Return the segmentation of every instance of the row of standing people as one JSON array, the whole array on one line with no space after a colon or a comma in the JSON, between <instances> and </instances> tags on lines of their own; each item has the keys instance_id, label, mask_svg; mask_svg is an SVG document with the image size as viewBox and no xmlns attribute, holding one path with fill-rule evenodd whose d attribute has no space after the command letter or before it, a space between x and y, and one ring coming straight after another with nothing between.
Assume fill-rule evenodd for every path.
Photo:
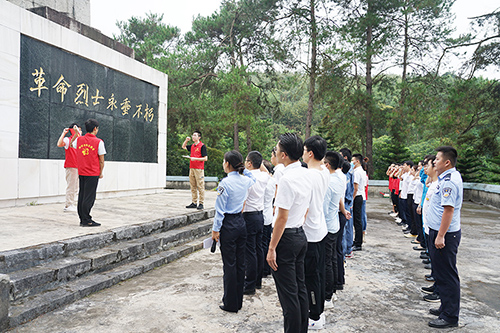
<instances>
[{"instance_id":1,"label":"row of standing people","mask_svg":"<svg viewBox=\"0 0 500 333\"><path fill-rule=\"evenodd\" d=\"M414 165L412 161L407 161L399 165L393 163L387 170L393 210L390 214L395 218L395 222L402 227L405 237L412 239L413 249L419 251L426 268L431 270L430 274L425 275L425 280L435 282L430 286L425 286L420 289L426 294L423 299L429 302L440 302L440 308L430 309L429 313L439 317L427 323L432 327L439 328L457 327L458 323L460 296L460 285L456 261L457 252L461 237L460 212L463 199L463 188L461 175L455 167L458 155L456 150L448 145L436 149L436 155L428 155L421 161Z\"/></svg>"},{"instance_id":2,"label":"row of standing people","mask_svg":"<svg viewBox=\"0 0 500 333\"><path fill-rule=\"evenodd\" d=\"M262 277L271 273L274 279L279 300L283 310L285 332L305 332L309 329L322 329L325 325L324 308L329 306L336 291L344 288L344 261L347 244L352 246L352 239L344 242L344 231L349 228L348 221L352 221L351 208L353 204L356 217L356 241L362 240L362 225L361 212L366 184L366 173L360 172L363 159L361 155L353 155L353 166L348 161L348 149L342 154L327 150L326 140L318 136L312 136L304 142L295 134L288 133L281 136L272 153L272 160L275 165L273 177L269 172L271 165L262 162L262 155L255 151L249 153L244 160L239 152L231 151L224 154L223 169L228 175L218 185L212 236L213 240L220 242L224 274L224 294L220 308L229 312L237 312L243 307L243 295L253 295L262 285ZM306 168L299 162L301 157ZM350 224L352 238L353 224Z\"/></svg>"}]
</instances>

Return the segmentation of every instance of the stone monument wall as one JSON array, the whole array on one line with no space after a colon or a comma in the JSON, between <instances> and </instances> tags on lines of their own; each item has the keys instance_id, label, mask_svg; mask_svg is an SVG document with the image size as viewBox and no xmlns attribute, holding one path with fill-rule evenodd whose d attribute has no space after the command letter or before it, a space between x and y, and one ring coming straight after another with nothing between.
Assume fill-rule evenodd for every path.
<instances>
[{"instance_id":1,"label":"stone monument wall","mask_svg":"<svg viewBox=\"0 0 500 333\"><path fill-rule=\"evenodd\" d=\"M145 193L153 193L165 186L166 162L166 126L167 76L131 58L129 52L119 52L112 48L5 0L0 0L0 35L2 47L0 53L0 207L38 203L63 202L65 193L64 148L57 147L56 143L63 129L73 122L79 123L84 131L84 121L89 118L96 118L100 124L98 136L104 140L107 150L104 177L98 184L98 197L118 196Z\"/></svg>"}]
</instances>

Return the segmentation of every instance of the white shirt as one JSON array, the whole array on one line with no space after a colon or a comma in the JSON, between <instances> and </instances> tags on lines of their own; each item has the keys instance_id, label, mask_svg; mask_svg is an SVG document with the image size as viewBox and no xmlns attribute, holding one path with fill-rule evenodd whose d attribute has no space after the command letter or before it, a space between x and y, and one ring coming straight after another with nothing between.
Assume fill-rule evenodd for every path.
<instances>
[{"instance_id":1,"label":"white shirt","mask_svg":"<svg viewBox=\"0 0 500 333\"><path fill-rule=\"evenodd\" d=\"M358 167L354 169L353 180L354 184L358 184L358 188L356 194L356 196L362 196L363 200L367 200L366 199L365 189L367 181L367 177L366 173L361 166L358 166Z\"/></svg>"},{"instance_id":2,"label":"white shirt","mask_svg":"<svg viewBox=\"0 0 500 333\"><path fill-rule=\"evenodd\" d=\"M300 162L298 161L286 166L279 181L275 202L276 209L282 208L289 211L288 217L285 228L296 228L301 227L304 223L304 218L310 203L312 187L308 175L308 170L302 167Z\"/></svg>"},{"instance_id":3,"label":"white shirt","mask_svg":"<svg viewBox=\"0 0 500 333\"><path fill-rule=\"evenodd\" d=\"M438 182L438 180L436 180L429 185L424 202L422 209L422 214L423 224L424 230L426 234L429 234L429 228L427 218L427 214L429 210L429 207L430 201L436 190Z\"/></svg>"},{"instance_id":4,"label":"white shirt","mask_svg":"<svg viewBox=\"0 0 500 333\"><path fill-rule=\"evenodd\" d=\"M401 199L407 199L408 189L411 180L410 177L410 173L408 172L401 176Z\"/></svg>"},{"instance_id":5,"label":"white shirt","mask_svg":"<svg viewBox=\"0 0 500 333\"><path fill-rule=\"evenodd\" d=\"M274 167L273 177L275 178L276 184L278 184L280 179L283 174L285 168L284 164L280 163Z\"/></svg>"},{"instance_id":6,"label":"white shirt","mask_svg":"<svg viewBox=\"0 0 500 333\"><path fill-rule=\"evenodd\" d=\"M330 173L326 167L322 166L322 170L314 169L308 169L308 176L310 184L312 185L311 200L309 204L309 210L304 225L304 230L308 242L319 242L326 236L328 232L323 207L324 198L330 181Z\"/></svg>"},{"instance_id":7,"label":"white shirt","mask_svg":"<svg viewBox=\"0 0 500 333\"><path fill-rule=\"evenodd\" d=\"M336 233L340 230L339 213L339 205L345 194L346 186L346 178L345 174L340 170L342 169L337 169L334 173L330 174L330 179L327 191L326 192L323 206L328 232L332 233Z\"/></svg>"},{"instance_id":8,"label":"white shirt","mask_svg":"<svg viewBox=\"0 0 500 333\"><path fill-rule=\"evenodd\" d=\"M256 182L249 188L247 198L244 207L243 212L264 211L264 195L267 184L270 178L269 174L258 169L253 170L249 170L254 176L256 178Z\"/></svg>"},{"instance_id":9,"label":"white shirt","mask_svg":"<svg viewBox=\"0 0 500 333\"><path fill-rule=\"evenodd\" d=\"M414 192L414 203L418 205L417 206L421 204L423 192L423 185L420 179L420 177L417 177L416 181L419 181L416 184Z\"/></svg>"},{"instance_id":10,"label":"white shirt","mask_svg":"<svg viewBox=\"0 0 500 333\"><path fill-rule=\"evenodd\" d=\"M275 178L271 177L268 182L265 189L264 196L264 207L263 211L264 221L264 225L271 225L273 221L273 200L275 195L276 189L276 183Z\"/></svg>"},{"instance_id":11,"label":"white shirt","mask_svg":"<svg viewBox=\"0 0 500 333\"><path fill-rule=\"evenodd\" d=\"M415 179L414 176L410 176L410 183L408 189L408 194L415 194L415 190L418 182L419 182L419 178Z\"/></svg>"}]
</instances>

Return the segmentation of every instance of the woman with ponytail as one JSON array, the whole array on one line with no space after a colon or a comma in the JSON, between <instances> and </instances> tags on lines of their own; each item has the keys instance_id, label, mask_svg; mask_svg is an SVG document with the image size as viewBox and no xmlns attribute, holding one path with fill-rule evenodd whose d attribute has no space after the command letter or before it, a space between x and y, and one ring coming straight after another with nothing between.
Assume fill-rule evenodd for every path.
<instances>
[{"instance_id":1,"label":"woman with ponytail","mask_svg":"<svg viewBox=\"0 0 500 333\"><path fill-rule=\"evenodd\" d=\"M67 185L66 190L66 198L64 212L77 212L76 203L76 197L78 192L79 186L79 180L76 157L76 149L70 145L71 141L76 134L74 127L75 125L77 127L80 135L81 135L81 127L76 123L72 123L69 127L64 129L61 135L58 140L57 145L59 147L65 147L65 158L64 169L65 167ZM70 133L69 137L65 136Z\"/></svg>"},{"instance_id":2,"label":"woman with ponytail","mask_svg":"<svg viewBox=\"0 0 500 333\"><path fill-rule=\"evenodd\" d=\"M223 263L223 279L224 289L223 304L219 306L222 310L235 313L242 308L245 273L245 264L246 226L241 212L245 201L247 197L248 190L256 181L255 177L244 166L242 155L237 151L233 150L225 153L223 163L223 170L229 175L218 184L217 195L215 206L216 212L214 219L212 235L212 240L220 242L220 247Z\"/></svg>"}]
</instances>

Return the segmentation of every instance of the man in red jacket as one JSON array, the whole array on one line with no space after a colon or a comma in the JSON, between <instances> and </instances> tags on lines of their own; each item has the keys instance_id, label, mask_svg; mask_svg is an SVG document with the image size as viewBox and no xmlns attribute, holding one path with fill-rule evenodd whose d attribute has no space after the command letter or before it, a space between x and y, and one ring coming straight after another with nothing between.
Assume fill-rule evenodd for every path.
<instances>
[{"instance_id":1,"label":"man in red jacket","mask_svg":"<svg viewBox=\"0 0 500 333\"><path fill-rule=\"evenodd\" d=\"M106 153L104 142L100 139L96 137L99 127L99 123L94 119L90 119L85 122L85 127L87 132L85 136L79 136L74 140L73 145L77 151L76 156L78 168L79 181L78 213L80 220L80 226L85 227L96 227L102 225L94 221L93 222L90 212L94 204L96 195L96 191L99 179L103 177L102 173L104 166L104 156Z\"/></svg>"},{"instance_id":2,"label":"man in red jacket","mask_svg":"<svg viewBox=\"0 0 500 333\"><path fill-rule=\"evenodd\" d=\"M189 176L192 195L192 203L185 208L196 208L200 210L204 208L203 204L204 202L205 187L204 182L204 162L207 161L207 150L205 145L201 141L201 131L194 131L192 138L194 143L191 146L186 144L192 139L188 136L183 143L182 148L188 150L190 153L190 169Z\"/></svg>"}]
</instances>

